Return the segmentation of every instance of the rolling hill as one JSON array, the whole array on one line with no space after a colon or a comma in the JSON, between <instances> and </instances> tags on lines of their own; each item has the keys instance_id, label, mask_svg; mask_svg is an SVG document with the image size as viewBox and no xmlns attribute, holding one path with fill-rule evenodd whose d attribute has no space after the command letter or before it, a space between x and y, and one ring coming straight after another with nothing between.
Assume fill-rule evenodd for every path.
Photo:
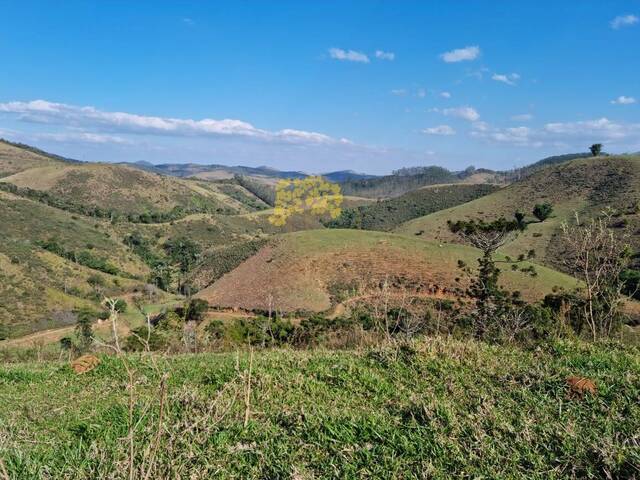
<instances>
[{"instance_id":1,"label":"rolling hill","mask_svg":"<svg viewBox=\"0 0 640 480\"><path fill-rule=\"evenodd\" d=\"M130 220L145 222L178 218L189 212L205 212L227 214L247 213L267 207L263 202L241 186L217 185L206 181L185 180L149 172L127 166L112 164L69 162L25 147L2 142L0 146L0 172L5 172L5 176L0 179L2 189L71 211L101 217L128 216Z\"/></svg>"},{"instance_id":2,"label":"rolling hill","mask_svg":"<svg viewBox=\"0 0 640 480\"><path fill-rule=\"evenodd\" d=\"M332 298L338 291L353 290L364 291L386 280L400 291L408 290L417 295L454 298L454 293L461 284L455 280L459 275L457 263L460 259L472 264L478 256L478 250L460 245L442 245L410 237L378 232L349 230L315 230L282 235L270 242L236 268L196 295L213 305L251 310L269 308L270 298L272 306L285 312L300 311L325 311L336 305ZM504 280L512 289L521 291L526 300L539 300L555 286L571 288L577 284L574 279L556 271L539 266L537 277L533 278L505 270Z\"/></svg>"},{"instance_id":3,"label":"rolling hill","mask_svg":"<svg viewBox=\"0 0 640 480\"><path fill-rule=\"evenodd\" d=\"M11 337L46 328L64 325L67 320L73 322L67 313L76 308L86 306L97 308L98 298L94 296L98 281L101 290L108 293L123 292L137 284L148 272L148 268L119 241L107 222L100 222L60 210L4 192L0 192L0 234L3 240L0 244L0 322Z\"/></svg>"},{"instance_id":4,"label":"rolling hill","mask_svg":"<svg viewBox=\"0 0 640 480\"><path fill-rule=\"evenodd\" d=\"M345 208L337 219L325 223L328 228L343 228L388 231L411 219L423 216L430 213L468 202L496 191L499 187L494 185L486 184L454 184L423 187L394 198L352 208Z\"/></svg>"},{"instance_id":5,"label":"rolling hill","mask_svg":"<svg viewBox=\"0 0 640 480\"><path fill-rule=\"evenodd\" d=\"M519 210L528 214L529 228L514 241L504 248L505 253L515 255L530 249L536 249L538 261L560 269L563 250L559 235L562 222L571 220L577 212L583 219L596 215L609 206L617 211L614 227L630 234L630 240L636 249L640 248L640 213L636 208L640 199L640 156L611 156L609 157L583 158L547 167L503 189L476 200L409 221L396 228L394 232L413 236L422 240L452 243L459 242L458 238L448 230L447 221L477 218L490 219L501 216L512 217L515 211ZM540 224L530 214L535 204L545 202L551 203L554 208L553 216Z\"/></svg>"}]
</instances>

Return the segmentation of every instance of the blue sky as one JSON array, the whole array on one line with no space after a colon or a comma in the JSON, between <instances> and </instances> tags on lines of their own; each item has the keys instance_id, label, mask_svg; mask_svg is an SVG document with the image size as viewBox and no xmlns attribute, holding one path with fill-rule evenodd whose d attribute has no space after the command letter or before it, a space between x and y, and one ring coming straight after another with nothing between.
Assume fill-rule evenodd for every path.
<instances>
[{"instance_id":1,"label":"blue sky","mask_svg":"<svg viewBox=\"0 0 640 480\"><path fill-rule=\"evenodd\" d=\"M0 136L84 160L117 161L186 162L261 165L315 172L343 169L383 173L402 166L436 164L455 169L467 167L511 168L553 154L583 151L593 142L603 142L608 152L640 151L640 0L616 1L585 0L579 1L311 1L163 2L95 1L0 1L4 23L0 33Z\"/></svg>"}]
</instances>

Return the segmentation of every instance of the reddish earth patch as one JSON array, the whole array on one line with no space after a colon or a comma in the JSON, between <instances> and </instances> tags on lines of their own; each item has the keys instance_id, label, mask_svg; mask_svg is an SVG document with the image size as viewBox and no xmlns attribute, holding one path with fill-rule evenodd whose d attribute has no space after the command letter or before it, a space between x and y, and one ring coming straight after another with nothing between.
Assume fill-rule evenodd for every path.
<instances>
[{"instance_id":1,"label":"reddish earth patch","mask_svg":"<svg viewBox=\"0 0 640 480\"><path fill-rule=\"evenodd\" d=\"M299 310L314 311L327 311L332 305L330 292L335 285L346 285L349 289L360 290L386 282L391 290L400 290L422 296L431 296L435 298L446 298L453 295L456 272L454 267L449 271L443 271L420 255L411 255L405 250L392 247L384 242L369 249L351 250L347 248L339 248L334 251L321 253L311 252L304 256L284 254L285 250L270 246L265 247L230 273L224 276L213 285L199 293L198 297L205 299L213 306L251 310L272 308L287 312Z\"/></svg>"}]
</instances>

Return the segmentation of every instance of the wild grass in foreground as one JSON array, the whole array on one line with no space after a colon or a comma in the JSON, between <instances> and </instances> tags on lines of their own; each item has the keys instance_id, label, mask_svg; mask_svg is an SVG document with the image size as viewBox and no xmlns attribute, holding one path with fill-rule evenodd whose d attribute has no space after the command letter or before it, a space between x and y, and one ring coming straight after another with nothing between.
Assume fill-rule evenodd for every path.
<instances>
[{"instance_id":1,"label":"wild grass in foreground","mask_svg":"<svg viewBox=\"0 0 640 480\"><path fill-rule=\"evenodd\" d=\"M0 455L11 479L54 478L76 479L163 478L532 478L634 478L640 476L640 357L638 348L559 341L533 351L443 338L428 338L419 342L354 352L274 350L169 357L131 356L102 356L98 368L79 376L65 363L21 364L0 366ZM597 394L581 397L568 393L567 376L585 376L596 382Z\"/></svg>"}]
</instances>

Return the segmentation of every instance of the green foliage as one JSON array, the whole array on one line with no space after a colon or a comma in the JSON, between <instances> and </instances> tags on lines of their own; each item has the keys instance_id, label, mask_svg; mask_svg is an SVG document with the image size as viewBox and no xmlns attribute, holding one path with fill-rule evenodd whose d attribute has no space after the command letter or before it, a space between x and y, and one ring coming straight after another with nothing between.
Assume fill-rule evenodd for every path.
<instances>
[{"instance_id":1,"label":"green foliage","mask_svg":"<svg viewBox=\"0 0 640 480\"><path fill-rule=\"evenodd\" d=\"M93 287L96 288L103 287L105 286L105 282L102 276L101 276L97 274L91 274L87 279L87 283Z\"/></svg>"},{"instance_id":2,"label":"green foliage","mask_svg":"<svg viewBox=\"0 0 640 480\"><path fill-rule=\"evenodd\" d=\"M163 333L163 332L153 328L149 329L147 326L142 326L132 330L132 332L125 338L124 349L129 352L139 352L147 350L147 348L151 351L159 351L164 350L167 346L167 337Z\"/></svg>"},{"instance_id":3,"label":"green foliage","mask_svg":"<svg viewBox=\"0 0 640 480\"><path fill-rule=\"evenodd\" d=\"M470 276L470 283L465 294L474 300L476 309L469 316L474 334L480 338L493 339L503 336L508 331L527 327L531 322L527 317L528 313L522 310L525 305L518 292L511 292L498 284L501 272L494 257L496 250L504 245L510 239L509 234L527 229L523 214L517 212L513 221L502 218L489 222L482 220L449 221L448 225L451 231L457 234L474 246L482 250L482 255L478 260L478 267L475 271L459 260L459 268ZM521 271L532 276L537 275L534 267L519 268L519 263L535 256L535 250L530 250L527 255L521 254L516 261L507 256L505 262L510 263L514 271Z\"/></svg>"},{"instance_id":4,"label":"green foliage","mask_svg":"<svg viewBox=\"0 0 640 480\"><path fill-rule=\"evenodd\" d=\"M9 327L3 323L0 323L0 341L4 340L8 338L9 338Z\"/></svg>"},{"instance_id":5,"label":"green foliage","mask_svg":"<svg viewBox=\"0 0 640 480\"><path fill-rule=\"evenodd\" d=\"M224 194L236 200L252 211L259 211L267 209L269 205L254 194L249 196L247 193L248 189L242 189L235 185L225 184L219 184L218 189Z\"/></svg>"},{"instance_id":6,"label":"green foliage","mask_svg":"<svg viewBox=\"0 0 640 480\"><path fill-rule=\"evenodd\" d=\"M193 321L199 323L204 319L205 315L208 310L209 306L207 301L202 299L191 299L186 302L184 306L180 307L175 310L177 314L181 316L185 321Z\"/></svg>"},{"instance_id":7,"label":"green foliage","mask_svg":"<svg viewBox=\"0 0 640 480\"><path fill-rule=\"evenodd\" d=\"M275 187L271 185L264 183L242 175L235 175L234 178L237 183L253 194L262 201L271 206L275 206Z\"/></svg>"},{"instance_id":8,"label":"green foliage","mask_svg":"<svg viewBox=\"0 0 640 480\"><path fill-rule=\"evenodd\" d=\"M182 273L186 273L193 267L200 256L201 252L200 246L188 238L186 237L172 237L164 243L163 247L170 260L177 265Z\"/></svg>"},{"instance_id":9,"label":"green foliage","mask_svg":"<svg viewBox=\"0 0 640 480\"><path fill-rule=\"evenodd\" d=\"M291 342L295 329L292 323L288 320L279 318L258 317L249 319L243 318L236 319L229 328L227 332L228 337L231 341L264 347L280 346Z\"/></svg>"},{"instance_id":10,"label":"green foliage","mask_svg":"<svg viewBox=\"0 0 640 480\"><path fill-rule=\"evenodd\" d=\"M498 219L490 222L488 222L482 219L478 220L463 220L454 222L450 221L447 222L449 228L453 233L465 235L469 236L479 234L509 233L523 230L526 226L515 220L508 220L503 217Z\"/></svg>"},{"instance_id":11,"label":"green foliage","mask_svg":"<svg viewBox=\"0 0 640 480\"><path fill-rule=\"evenodd\" d=\"M93 323L96 319L97 315L93 310L86 308L82 308L76 312L77 318L75 329L76 336L78 337L80 350L83 351L88 349L92 345L94 336L93 329Z\"/></svg>"},{"instance_id":12,"label":"green foliage","mask_svg":"<svg viewBox=\"0 0 640 480\"><path fill-rule=\"evenodd\" d=\"M640 269L632 269L630 268L622 272L621 279L624 283L623 292L628 295L632 295L634 299L640 300Z\"/></svg>"},{"instance_id":13,"label":"green foliage","mask_svg":"<svg viewBox=\"0 0 640 480\"><path fill-rule=\"evenodd\" d=\"M456 183L459 179L455 174L444 168L435 166L429 167L422 167L421 173L404 175L400 170L397 175L391 175L366 179L353 180L342 183L341 188L343 194L372 198L380 198L397 196L425 186L439 184Z\"/></svg>"},{"instance_id":14,"label":"green foliage","mask_svg":"<svg viewBox=\"0 0 640 480\"><path fill-rule=\"evenodd\" d=\"M247 259L256 254L261 248L267 244L267 239L258 239L242 242L237 242L230 245L216 248L204 252L192 274L190 275L189 279L194 286L199 289L205 288L220 278L226 273L230 272Z\"/></svg>"},{"instance_id":15,"label":"green foliage","mask_svg":"<svg viewBox=\"0 0 640 480\"><path fill-rule=\"evenodd\" d=\"M151 240L150 240L139 232L135 231L124 236L123 243L131 248L133 252L141 258L144 263L153 269L159 265L163 264L165 260L163 257L154 252Z\"/></svg>"},{"instance_id":16,"label":"green foliage","mask_svg":"<svg viewBox=\"0 0 640 480\"><path fill-rule=\"evenodd\" d=\"M62 351L68 351L72 350L74 346L73 343L72 339L69 337L64 337L59 340L60 347Z\"/></svg>"},{"instance_id":17,"label":"green foliage","mask_svg":"<svg viewBox=\"0 0 640 480\"><path fill-rule=\"evenodd\" d=\"M534 206L533 213L536 218L541 222L542 222L549 218L553 212L553 206L547 202L542 204L537 204Z\"/></svg>"},{"instance_id":18,"label":"green foliage","mask_svg":"<svg viewBox=\"0 0 640 480\"><path fill-rule=\"evenodd\" d=\"M123 299L116 299L114 306L116 312L121 313L125 313L128 307L127 302Z\"/></svg>"},{"instance_id":19,"label":"green foliage","mask_svg":"<svg viewBox=\"0 0 640 480\"><path fill-rule=\"evenodd\" d=\"M126 275L125 273L120 271L117 267L110 263L107 259L94 256L90 251L86 250L75 251L65 249L65 247L59 244L58 240L54 238L51 238L45 241L37 241L37 245L44 249L62 257L89 268L113 275Z\"/></svg>"},{"instance_id":20,"label":"green foliage","mask_svg":"<svg viewBox=\"0 0 640 480\"><path fill-rule=\"evenodd\" d=\"M207 336L210 341L214 341L223 339L225 335L225 331L224 324L221 320L212 320L206 325L205 330Z\"/></svg>"},{"instance_id":21,"label":"green foliage","mask_svg":"<svg viewBox=\"0 0 640 480\"><path fill-rule=\"evenodd\" d=\"M381 201L371 204L342 210L341 214L337 219L323 222L327 228L343 228L388 231L409 220L465 203L496 191L498 187L491 185L453 185L441 187L424 188L413 191L396 198Z\"/></svg>"},{"instance_id":22,"label":"green foliage","mask_svg":"<svg viewBox=\"0 0 640 480\"><path fill-rule=\"evenodd\" d=\"M595 143L597 144L593 144L590 148L590 151L592 155L593 156L597 156L601 154L603 145L599 143Z\"/></svg>"}]
</instances>

